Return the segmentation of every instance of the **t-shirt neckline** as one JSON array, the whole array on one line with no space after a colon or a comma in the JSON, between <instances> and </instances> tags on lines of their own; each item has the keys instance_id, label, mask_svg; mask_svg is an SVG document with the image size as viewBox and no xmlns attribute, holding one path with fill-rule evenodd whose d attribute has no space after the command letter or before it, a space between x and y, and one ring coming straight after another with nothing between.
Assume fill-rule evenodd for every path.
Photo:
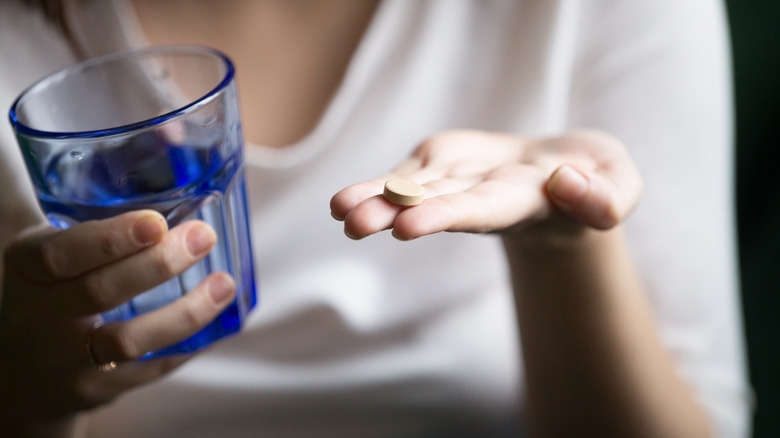
<instances>
[{"instance_id":1,"label":"t-shirt neckline","mask_svg":"<svg viewBox=\"0 0 780 438\"><path fill-rule=\"evenodd\" d=\"M369 80L378 66L377 55L387 48L381 46L387 43L387 33L394 31L391 17L399 2L381 0L377 6L356 48L349 61L342 80L331 97L315 126L299 140L286 146L272 147L245 142L245 157L248 165L269 168L284 168L298 166L313 159L329 146L348 120L360 96L367 91ZM127 0L113 0L102 4L108 8L89 11L81 16L72 13L68 18L71 28L75 29L77 41L86 56L91 56L111 50L120 50L149 46L132 7ZM101 15L100 26L94 26L96 15Z\"/></svg>"}]
</instances>

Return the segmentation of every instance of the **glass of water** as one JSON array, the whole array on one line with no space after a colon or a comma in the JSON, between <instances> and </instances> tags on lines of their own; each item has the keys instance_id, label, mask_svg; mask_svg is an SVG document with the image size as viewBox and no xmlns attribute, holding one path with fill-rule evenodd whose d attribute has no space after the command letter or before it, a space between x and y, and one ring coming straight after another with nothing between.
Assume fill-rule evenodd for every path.
<instances>
[{"instance_id":1,"label":"glass of water","mask_svg":"<svg viewBox=\"0 0 780 438\"><path fill-rule=\"evenodd\" d=\"M126 320L172 302L193 288L212 272L223 271L230 273L237 282L236 300L214 321L192 337L178 344L147 354L144 358L194 351L239 330L248 313L257 304L245 191L243 145L234 66L224 54L208 48L189 46L168 46L115 53L87 60L46 77L25 90L12 105L10 118L40 205L52 225L63 228L91 219L101 219L137 209L153 209L165 216L170 228L188 219L200 219L211 225L218 235L217 244L208 256L179 276L142 294L101 316L107 321Z\"/></svg>"}]
</instances>

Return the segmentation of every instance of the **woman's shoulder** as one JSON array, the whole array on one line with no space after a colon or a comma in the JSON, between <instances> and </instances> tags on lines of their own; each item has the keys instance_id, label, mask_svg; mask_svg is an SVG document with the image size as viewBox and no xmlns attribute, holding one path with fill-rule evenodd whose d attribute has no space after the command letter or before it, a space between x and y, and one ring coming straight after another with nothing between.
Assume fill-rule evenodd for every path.
<instances>
[{"instance_id":1,"label":"woman's shoulder","mask_svg":"<svg viewBox=\"0 0 780 438\"><path fill-rule=\"evenodd\" d=\"M75 57L62 28L53 20L47 17L44 11L29 5L25 1L7 0L3 2L3 12L0 16L0 59L4 60L0 64L0 106L5 107L11 105L7 100L38 79L75 61Z\"/></svg>"},{"instance_id":2,"label":"woman's shoulder","mask_svg":"<svg viewBox=\"0 0 780 438\"><path fill-rule=\"evenodd\" d=\"M37 211L32 193L7 115L12 103L21 92L40 78L74 62L75 58L62 32L55 23L49 20L42 11L21 0L0 0L0 186L4 187L0 197L0 248L16 226L26 222L29 213Z\"/></svg>"}]
</instances>

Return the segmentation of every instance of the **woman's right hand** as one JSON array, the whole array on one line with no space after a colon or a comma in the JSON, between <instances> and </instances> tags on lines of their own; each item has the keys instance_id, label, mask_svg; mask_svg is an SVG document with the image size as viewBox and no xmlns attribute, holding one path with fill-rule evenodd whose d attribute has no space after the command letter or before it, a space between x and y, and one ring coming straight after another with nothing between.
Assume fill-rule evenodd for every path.
<instances>
[{"instance_id":1,"label":"woman's right hand","mask_svg":"<svg viewBox=\"0 0 780 438\"><path fill-rule=\"evenodd\" d=\"M234 299L235 285L229 274L221 273L210 274L199 286L171 304L128 321L95 326L101 320L98 315L183 272L207 254L216 241L216 233L202 221L189 221L169 230L163 217L155 212L146 210L127 213L110 219L85 222L64 230L41 226L25 229L7 247L4 254L4 274L0 310L0 415L3 425L16 424L22 434L34 434L28 426L42 427L74 418L76 413L106 403L130 388L152 381L182 364L190 356L175 356L159 359L136 361L144 354L175 343L192 335L216 317ZM113 362L119 365L109 373L98 371L98 364Z\"/></svg>"}]
</instances>

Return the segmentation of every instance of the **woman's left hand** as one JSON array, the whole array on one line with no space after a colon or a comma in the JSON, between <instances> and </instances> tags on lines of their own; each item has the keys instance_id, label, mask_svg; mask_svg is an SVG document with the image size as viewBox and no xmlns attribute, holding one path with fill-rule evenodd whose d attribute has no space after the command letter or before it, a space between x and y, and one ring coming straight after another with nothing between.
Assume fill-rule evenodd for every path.
<instances>
[{"instance_id":1,"label":"woman's left hand","mask_svg":"<svg viewBox=\"0 0 780 438\"><path fill-rule=\"evenodd\" d=\"M584 228L608 229L620 223L639 201L642 189L642 181L623 144L613 137L600 131L573 131L557 138L529 139L513 135L472 131L452 131L439 134L422 143L408 159L390 173L374 180L353 185L342 190L331 199L331 212L336 219L343 220L346 235L356 240L389 228L399 240L408 240L443 231L476 233L497 232L505 236L546 238ZM408 179L424 186L426 194L423 204L412 207L405 207L389 203L382 194L385 181L392 178Z\"/></svg>"}]
</instances>

